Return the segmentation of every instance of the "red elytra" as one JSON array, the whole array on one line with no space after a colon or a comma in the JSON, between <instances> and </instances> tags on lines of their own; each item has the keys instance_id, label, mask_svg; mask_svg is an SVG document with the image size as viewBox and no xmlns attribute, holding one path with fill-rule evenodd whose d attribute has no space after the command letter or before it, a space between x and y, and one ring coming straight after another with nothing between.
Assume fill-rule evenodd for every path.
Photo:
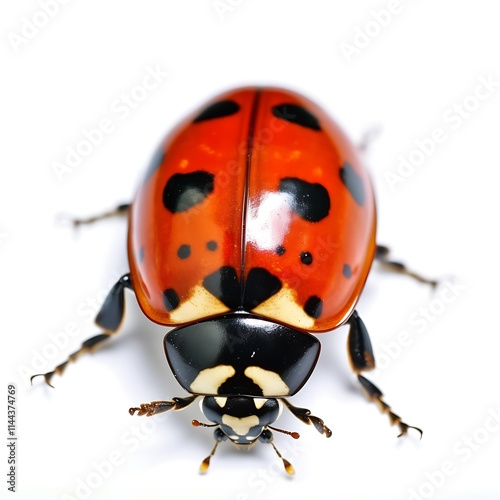
<instances>
[{"instance_id":1,"label":"red elytra","mask_svg":"<svg viewBox=\"0 0 500 500\"><path fill-rule=\"evenodd\" d=\"M174 326L220 315L235 310L244 310L306 331L321 332L335 329L349 318L365 283L375 252L376 209L370 179L360 160L356 149L338 126L314 103L292 92L278 89L243 88L223 94L183 123L166 138L156 155L131 207L128 246L131 277L140 307L148 318L160 324Z\"/></svg>"}]
</instances>

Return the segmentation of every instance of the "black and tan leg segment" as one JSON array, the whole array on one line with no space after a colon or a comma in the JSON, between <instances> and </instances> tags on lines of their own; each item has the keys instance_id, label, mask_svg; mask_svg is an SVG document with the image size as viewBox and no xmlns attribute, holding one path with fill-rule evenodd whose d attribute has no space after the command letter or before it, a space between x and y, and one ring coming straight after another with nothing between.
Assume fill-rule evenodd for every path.
<instances>
[{"instance_id":1,"label":"black and tan leg segment","mask_svg":"<svg viewBox=\"0 0 500 500\"><path fill-rule=\"evenodd\" d=\"M382 412L388 415L391 425L396 425L399 427L400 431L399 437L406 435L409 429L414 429L419 433L421 438L423 434L423 431L417 427L409 425L402 421L401 417L393 412L388 404L383 401L383 394L380 389L362 375L358 374L358 379L362 386L365 390L370 400L376 402Z\"/></svg>"},{"instance_id":2,"label":"black and tan leg segment","mask_svg":"<svg viewBox=\"0 0 500 500\"><path fill-rule=\"evenodd\" d=\"M311 414L310 410L294 406L289 402L285 399L281 399L281 400L292 414L297 418L303 422L309 425L313 425L319 433L324 435L328 438L332 436L332 431L324 424L323 420Z\"/></svg>"},{"instance_id":3,"label":"black and tan leg segment","mask_svg":"<svg viewBox=\"0 0 500 500\"><path fill-rule=\"evenodd\" d=\"M90 338L83 343L80 349L71 354L66 361L57 366L54 370L43 374L36 374L31 377L31 383L37 376L43 376L45 381L49 386L53 387L51 383L52 377L56 374L61 375L69 363L75 361L83 354L93 352L114 334L119 328L125 312L125 298L124 294L125 288L132 289L130 275L126 274L120 278L110 291L96 318L96 324L106 331Z\"/></svg>"},{"instance_id":4,"label":"black and tan leg segment","mask_svg":"<svg viewBox=\"0 0 500 500\"><path fill-rule=\"evenodd\" d=\"M392 261L389 257L390 250L387 246L377 245L376 250L375 259L379 262L381 267L389 271L398 273L406 275L422 283L428 284L433 288L438 285L438 281L426 278L417 273L412 271L408 269L406 265L400 262Z\"/></svg>"},{"instance_id":5,"label":"black and tan leg segment","mask_svg":"<svg viewBox=\"0 0 500 500\"><path fill-rule=\"evenodd\" d=\"M355 310L348 321L350 328L348 340L348 347L349 357L353 371L357 374L358 380L365 391L369 399L377 404L382 412L388 415L391 425L397 425L400 430L399 437L407 434L408 429L414 429L419 432L421 438L423 433L421 429L407 424L396 414L392 411L389 405L382 400L383 393L370 381L360 374L360 372L370 370L375 367L375 362L371 342L366 327Z\"/></svg>"},{"instance_id":6,"label":"black and tan leg segment","mask_svg":"<svg viewBox=\"0 0 500 500\"><path fill-rule=\"evenodd\" d=\"M198 395L194 395L184 398L175 397L171 400L160 400L142 404L138 407L131 407L129 410L130 415L147 416L152 416L172 410L181 410L183 409L192 403L197 399Z\"/></svg>"},{"instance_id":7,"label":"black and tan leg segment","mask_svg":"<svg viewBox=\"0 0 500 500\"><path fill-rule=\"evenodd\" d=\"M129 203L119 205L113 209L96 215L85 218L77 219L72 219L71 222L75 228L81 225L91 224L98 221L117 216L122 216L127 215L130 207Z\"/></svg>"},{"instance_id":8,"label":"black and tan leg segment","mask_svg":"<svg viewBox=\"0 0 500 500\"><path fill-rule=\"evenodd\" d=\"M105 330L112 332L116 332L119 328L125 312L125 289L127 288L133 290L130 275L127 273L121 277L118 281L112 288L108 294L95 320L96 324Z\"/></svg>"},{"instance_id":9,"label":"black and tan leg segment","mask_svg":"<svg viewBox=\"0 0 500 500\"><path fill-rule=\"evenodd\" d=\"M66 361L55 367L53 371L42 374L42 373L33 375L30 380L31 384L36 377L43 376L46 383L52 388L51 380L55 374L62 375L65 369L70 362L74 362L83 354L93 352L105 341L112 335L103 333L90 338L83 342L81 348L69 355Z\"/></svg>"}]
</instances>

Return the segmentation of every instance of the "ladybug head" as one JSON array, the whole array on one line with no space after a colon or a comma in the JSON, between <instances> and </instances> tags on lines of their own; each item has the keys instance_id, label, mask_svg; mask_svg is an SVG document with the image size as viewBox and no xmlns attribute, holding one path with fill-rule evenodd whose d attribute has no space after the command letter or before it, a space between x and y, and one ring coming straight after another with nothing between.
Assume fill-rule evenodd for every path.
<instances>
[{"instance_id":1,"label":"ladybug head","mask_svg":"<svg viewBox=\"0 0 500 500\"><path fill-rule=\"evenodd\" d=\"M211 458L214 454L219 443L229 439L232 443L241 448L247 449L258 441L271 444L278 455L282 460L287 474L294 475L294 470L291 464L283 458L273 443L272 429L289 435L296 439L300 437L298 433L275 428L270 426L279 416L282 409L282 403L276 398L260 398L240 396L219 397L205 396L200 404L203 414L214 424L203 424L194 419L193 426L216 427L214 434L216 443L211 453L201 464L200 471L205 473L208 468Z\"/></svg>"},{"instance_id":2,"label":"ladybug head","mask_svg":"<svg viewBox=\"0 0 500 500\"><path fill-rule=\"evenodd\" d=\"M293 475L293 468L279 453L272 442L273 437L271 429L298 438L298 434L270 427L280 415L283 403L290 408L286 398L297 393L311 375L320 352L320 342L311 335L246 313L236 313L204 320L172 330L165 336L165 349L168 361L177 380L184 389L194 395L203 396L200 409L211 424L203 424L195 420L193 426L215 427L216 446L202 464L201 471L205 472L218 444L228 439L237 446L247 448L258 441L271 444L283 462L288 473Z\"/></svg>"},{"instance_id":3,"label":"ladybug head","mask_svg":"<svg viewBox=\"0 0 500 500\"><path fill-rule=\"evenodd\" d=\"M281 405L278 400L273 398L267 399L242 396L220 397L206 396L203 400L201 406L201 410L208 419L218 425L224 436L219 440L226 440L228 437L234 444L238 445L247 446L255 443L260 437L263 431L278 418L281 411Z\"/></svg>"}]
</instances>

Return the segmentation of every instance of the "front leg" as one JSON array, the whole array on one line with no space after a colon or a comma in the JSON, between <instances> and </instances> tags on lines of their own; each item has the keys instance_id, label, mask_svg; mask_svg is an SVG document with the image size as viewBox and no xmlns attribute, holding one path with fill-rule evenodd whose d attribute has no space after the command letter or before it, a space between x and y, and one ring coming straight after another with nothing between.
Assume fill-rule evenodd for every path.
<instances>
[{"instance_id":1,"label":"front leg","mask_svg":"<svg viewBox=\"0 0 500 500\"><path fill-rule=\"evenodd\" d=\"M332 431L325 425L322 419L311 414L310 410L303 408L297 407L293 405L285 399L281 399L281 400L294 416L303 422L309 425L313 425L320 434L324 435L328 438L332 436Z\"/></svg>"},{"instance_id":2,"label":"front leg","mask_svg":"<svg viewBox=\"0 0 500 500\"><path fill-rule=\"evenodd\" d=\"M142 404L138 407L132 407L128 410L130 415L134 415L137 413L138 416L151 416L163 413L173 409L174 410L182 410L196 400L199 395L194 395L184 398L175 397L169 401L154 401L150 403L146 403Z\"/></svg>"}]
</instances>

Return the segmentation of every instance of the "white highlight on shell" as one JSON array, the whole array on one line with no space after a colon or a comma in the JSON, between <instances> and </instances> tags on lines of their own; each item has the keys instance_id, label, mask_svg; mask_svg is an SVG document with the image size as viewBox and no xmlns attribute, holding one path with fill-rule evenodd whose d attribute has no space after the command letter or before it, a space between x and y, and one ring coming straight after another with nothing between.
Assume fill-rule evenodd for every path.
<instances>
[{"instance_id":1,"label":"white highlight on shell","mask_svg":"<svg viewBox=\"0 0 500 500\"><path fill-rule=\"evenodd\" d=\"M247 223L247 234L250 236L249 241L255 244L259 249L266 250L273 250L278 246L283 243L285 236L288 234L292 216L292 212L290 208L292 203L291 197L288 193L269 192L264 194L255 206L251 208Z\"/></svg>"}]
</instances>

